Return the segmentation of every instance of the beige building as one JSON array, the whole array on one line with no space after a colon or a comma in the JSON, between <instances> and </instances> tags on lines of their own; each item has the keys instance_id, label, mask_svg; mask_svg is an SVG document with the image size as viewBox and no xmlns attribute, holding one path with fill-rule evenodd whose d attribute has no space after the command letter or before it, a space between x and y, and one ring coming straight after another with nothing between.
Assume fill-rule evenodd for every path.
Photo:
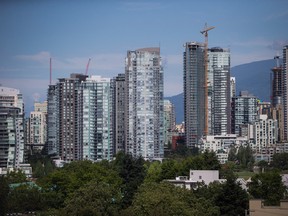
<instances>
[{"instance_id":1,"label":"beige building","mask_svg":"<svg viewBox=\"0 0 288 216\"><path fill-rule=\"evenodd\" d=\"M288 215L288 200L283 200L280 202L280 206L264 206L263 201L261 200L249 200L249 214L247 211L245 215L254 216L269 216L282 215L284 216Z\"/></svg>"},{"instance_id":2,"label":"beige building","mask_svg":"<svg viewBox=\"0 0 288 216\"><path fill-rule=\"evenodd\" d=\"M38 145L38 149L42 149L47 139L47 101L42 102L44 103L35 102L34 105L34 111L31 112L30 115L28 130L28 135L27 144L29 144Z\"/></svg>"}]
</instances>

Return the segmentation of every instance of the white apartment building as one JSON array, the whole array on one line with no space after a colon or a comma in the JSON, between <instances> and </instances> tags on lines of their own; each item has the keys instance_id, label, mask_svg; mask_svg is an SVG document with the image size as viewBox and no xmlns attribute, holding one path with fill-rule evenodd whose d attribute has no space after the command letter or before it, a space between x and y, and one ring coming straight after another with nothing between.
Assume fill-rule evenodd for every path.
<instances>
[{"instance_id":1,"label":"white apartment building","mask_svg":"<svg viewBox=\"0 0 288 216\"><path fill-rule=\"evenodd\" d=\"M20 164L24 163L24 106L23 99L22 95L18 89L11 88L5 87L0 86L0 139L0 167L7 168L16 168L20 166Z\"/></svg>"},{"instance_id":2,"label":"white apartment building","mask_svg":"<svg viewBox=\"0 0 288 216\"><path fill-rule=\"evenodd\" d=\"M132 51L128 51L127 53L125 69L126 91L126 97L125 101L127 104L125 110L126 115L125 120L126 126L125 128L126 132L125 136L126 142L125 151L132 154L135 158L141 156L145 159L149 160L160 159L164 158L163 109L163 69L161 65L160 48L145 48Z\"/></svg>"},{"instance_id":3,"label":"white apartment building","mask_svg":"<svg viewBox=\"0 0 288 216\"><path fill-rule=\"evenodd\" d=\"M29 132L27 142L29 144L40 144L44 145L46 143L47 139L47 101L41 103L38 102L34 103L34 112L33 110L30 114L29 125Z\"/></svg>"},{"instance_id":4,"label":"white apartment building","mask_svg":"<svg viewBox=\"0 0 288 216\"><path fill-rule=\"evenodd\" d=\"M222 183L226 181L225 179L219 179L219 171L217 170L190 170L189 177L188 179L188 176L179 176L174 179L169 180L165 180L177 186L188 189L196 189L200 184L201 183L204 185L209 185L209 184L214 182L218 182Z\"/></svg>"},{"instance_id":5,"label":"white apartment building","mask_svg":"<svg viewBox=\"0 0 288 216\"><path fill-rule=\"evenodd\" d=\"M240 137L234 134L225 134L223 135L214 135L216 136L210 135L206 136L206 138L202 138L200 142L200 151L204 151L207 150L215 152L217 156L220 163L223 164L227 162L228 160L228 155L231 147L239 148L242 145L246 145L251 143L251 141L247 136L243 137Z\"/></svg>"},{"instance_id":6,"label":"white apartment building","mask_svg":"<svg viewBox=\"0 0 288 216\"><path fill-rule=\"evenodd\" d=\"M254 141L255 140L254 145L252 145L252 149L257 153L261 153L262 149L266 148L267 147L272 147L272 145L276 144L278 136L278 127L277 120L270 119L269 120L267 115L260 115L259 121L255 122L253 126Z\"/></svg>"}]
</instances>

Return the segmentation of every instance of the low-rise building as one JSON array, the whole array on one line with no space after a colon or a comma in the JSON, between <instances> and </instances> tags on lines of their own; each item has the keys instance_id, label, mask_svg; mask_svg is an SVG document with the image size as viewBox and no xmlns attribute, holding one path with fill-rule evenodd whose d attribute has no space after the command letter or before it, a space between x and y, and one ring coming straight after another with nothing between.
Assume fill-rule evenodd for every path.
<instances>
[{"instance_id":1,"label":"low-rise building","mask_svg":"<svg viewBox=\"0 0 288 216\"><path fill-rule=\"evenodd\" d=\"M190 170L189 179L188 176L179 176L174 179L170 180L165 180L177 186L188 189L195 189L199 186L204 185L208 185L213 182L219 182L221 183L227 181L224 179L219 179L219 171L217 170Z\"/></svg>"},{"instance_id":2,"label":"low-rise building","mask_svg":"<svg viewBox=\"0 0 288 216\"><path fill-rule=\"evenodd\" d=\"M240 137L235 134L224 134L222 135L209 135L201 139L199 149L200 147L200 151L204 152L206 150L215 152L217 156L219 161L221 164L225 164L228 160L228 155L231 147L233 147L237 148L244 145L245 146L251 143L250 138L249 140L247 136L241 137Z\"/></svg>"},{"instance_id":3,"label":"low-rise building","mask_svg":"<svg viewBox=\"0 0 288 216\"><path fill-rule=\"evenodd\" d=\"M288 200L281 200L279 206L265 206L262 200L257 199L255 200L249 200L249 209L246 213L245 215L254 216L267 216L284 215L288 215ZM248 213L249 210L249 215Z\"/></svg>"}]
</instances>

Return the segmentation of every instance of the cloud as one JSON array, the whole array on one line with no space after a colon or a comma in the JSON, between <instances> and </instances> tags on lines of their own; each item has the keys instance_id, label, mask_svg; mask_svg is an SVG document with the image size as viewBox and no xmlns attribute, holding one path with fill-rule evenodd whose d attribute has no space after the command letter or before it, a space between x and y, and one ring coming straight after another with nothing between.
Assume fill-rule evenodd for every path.
<instances>
[{"instance_id":1,"label":"cloud","mask_svg":"<svg viewBox=\"0 0 288 216\"><path fill-rule=\"evenodd\" d=\"M41 63L46 63L48 59L48 62L51 56L51 54L50 53L46 51L43 51L36 54L32 55L17 55L16 58L21 60L28 61L36 62Z\"/></svg>"},{"instance_id":2,"label":"cloud","mask_svg":"<svg viewBox=\"0 0 288 216\"><path fill-rule=\"evenodd\" d=\"M269 15L266 19L267 21L272 20L278 19L282 19L282 21L286 19L284 18L288 16L288 10L282 11L281 13L278 9L278 13Z\"/></svg>"},{"instance_id":3,"label":"cloud","mask_svg":"<svg viewBox=\"0 0 288 216\"><path fill-rule=\"evenodd\" d=\"M249 47L249 48L254 46L261 47L266 47L268 43L269 45L271 42L272 41L262 38L256 38L251 40L245 41L233 41L230 45L232 48L232 50L234 46L237 47L235 46L244 47Z\"/></svg>"},{"instance_id":4,"label":"cloud","mask_svg":"<svg viewBox=\"0 0 288 216\"><path fill-rule=\"evenodd\" d=\"M250 63L255 61L259 61L263 60L272 59L273 57L273 53L265 52L261 52L257 53L248 53L238 54L240 53L235 54L231 53L231 67L243 64Z\"/></svg>"},{"instance_id":5,"label":"cloud","mask_svg":"<svg viewBox=\"0 0 288 216\"><path fill-rule=\"evenodd\" d=\"M279 51L283 49L283 46L288 44L288 40L274 40L271 44L267 46L268 48L275 51Z\"/></svg>"},{"instance_id":6,"label":"cloud","mask_svg":"<svg viewBox=\"0 0 288 216\"><path fill-rule=\"evenodd\" d=\"M43 51L36 54L30 55L17 55L16 58L22 60L31 62L40 63L45 67L49 66L49 59L52 58L52 69L55 70L73 70L71 71L79 70L79 72L83 72L86 70L86 66L90 57L91 61L89 66L89 70L95 70L99 71L104 70L106 71L111 70L119 70L124 67L125 61L125 55L116 53L106 54L95 54L91 56L66 58L62 58L54 57L49 52Z\"/></svg>"},{"instance_id":7,"label":"cloud","mask_svg":"<svg viewBox=\"0 0 288 216\"><path fill-rule=\"evenodd\" d=\"M182 65L183 61L183 56L181 55L166 55L166 56L164 55L163 59L163 63L169 65L167 66L172 65Z\"/></svg>"},{"instance_id":8,"label":"cloud","mask_svg":"<svg viewBox=\"0 0 288 216\"><path fill-rule=\"evenodd\" d=\"M158 9L163 8L163 5L159 2L141 2L129 1L127 2L123 2L123 5L122 3L121 8L124 8L125 10L132 11L150 10L154 10Z\"/></svg>"}]
</instances>

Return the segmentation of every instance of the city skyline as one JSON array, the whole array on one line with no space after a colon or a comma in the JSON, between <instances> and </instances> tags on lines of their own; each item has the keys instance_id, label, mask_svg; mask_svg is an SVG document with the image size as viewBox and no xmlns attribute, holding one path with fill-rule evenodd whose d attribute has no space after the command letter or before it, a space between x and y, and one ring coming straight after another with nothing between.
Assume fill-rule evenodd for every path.
<instances>
[{"instance_id":1,"label":"city skyline","mask_svg":"<svg viewBox=\"0 0 288 216\"><path fill-rule=\"evenodd\" d=\"M204 37L200 32L204 27L205 23L216 28L209 32L209 47L218 46L231 49L231 66L272 58L277 53L281 54L282 48L287 42L288 29L284 28L288 21L288 2L280 0L276 1L269 0L261 1L254 0L245 4L241 1L220 1L216 3L212 1L182 1L178 2L170 1L111 1L107 2L97 1L68 1L54 1L40 2L31 0L26 2L12 1L0 1L0 26L3 32L0 42L0 77L2 86L16 88L23 92L25 104L29 104L37 98L41 101L46 100L49 81L49 59L52 58L53 84L60 78L68 77L72 73L85 73L86 65L90 57L91 59L88 75L99 75L112 78L125 71L125 56L128 50L150 47L160 46L164 72L164 96L171 96L183 92L183 44L189 41L204 42Z\"/></svg>"}]
</instances>

